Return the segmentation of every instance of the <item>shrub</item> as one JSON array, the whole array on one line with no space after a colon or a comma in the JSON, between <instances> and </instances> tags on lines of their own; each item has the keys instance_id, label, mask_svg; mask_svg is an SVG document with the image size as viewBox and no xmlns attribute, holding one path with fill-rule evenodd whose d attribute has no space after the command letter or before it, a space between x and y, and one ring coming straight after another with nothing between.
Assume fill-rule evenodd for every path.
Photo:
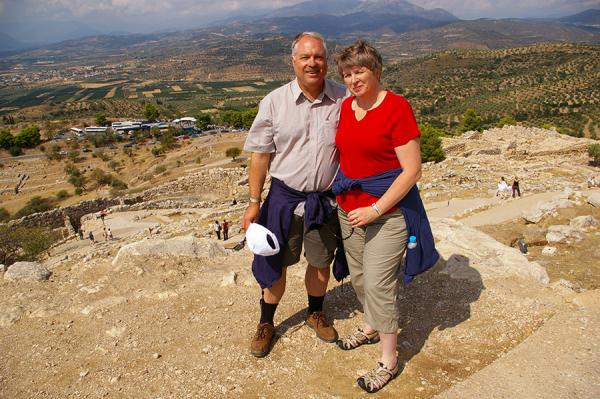
<instances>
[{"instance_id":1,"label":"shrub","mask_svg":"<svg viewBox=\"0 0 600 399\"><path fill-rule=\"evenodd\" d=\"M60 153L61 149L60 145L56 144L52 144L49 149L49 150L46 154L47 158L50 160L58 160L62 159L62 155Z\"/></svg>"},{"instance_id":2,"label":"shrub","mask_svg":"<svg viewBox=\"0 0 600 399\"><path fill-rule=\"evenodd\" d=\"M151 151L152 155L156 157L158 157L161 153L162 152L160 148L156 147L153 147Z\"/></svg>"},{"instance_id":3,"label":"shrub","mask_svg":"<svg viewBox=\"0 0 600 399\"><path fill-rule=\"evenodd\" d=\"M82 195L83 191L83 188L81 187L76 187L74 191L76 195Z\"/></svg>"},{"instance_id":4,"label":"shrub","mask_svg":"<svg viewBox=\"0 0 600 399\"><path fill-rule=\"evenodd\" d=\"M4 208L0 208L0 222L4 222L9 220L10 218L10 213Z\"/></svg>"},{"instance_id":5,"label":"shrub","mask_svg":"<svg viewBox=\"0 0 600 399\"><path fill-rule=\"evenodd\" d=\"M91 172L90 177L93 181L95 181L97 185L106 185L111 184L111 175L106 173L102 169L98 168L96 168Z\"/></svg>"},{"instance_id":6,"label":"shrub","mask_svg":"<svg viewBox=\"0 0 600 399\"><path fill-rule=\"evenodd\" d=\"M165 172L167 169L165 165L160 165L156 167L155 168L154 170L156 174L160 174Z\"/></svg>"},{"instance_id":7,"label":"shrub","mask_svg":"<svg viewBox=\"0 0 600 399\"><path fill-rule=\"evenodd\" d=\"M113 170L113 171L117 171L120 165L118 161L114 160L111 160L108 164L109 168Z\"/></svg>"},{"instance_id":8,"label":"shrub","mask_svg":"<svg viewBox=\"0 0 600 399\"><path fill-rule=\"evenodd\" d=\"M515 125L518 123L510 116L504 116L498 121L497 126L498 127L502 127L506 125Z\"/></svg>"},{"instance_id":9,"label":"shrub","mask_svg":"<svg viewBox=\"0 0 600 399\"><path fill-rule=\"evenodd\" d=\"M240 148L236 147L231 147L226 150L225 155L232 158L232 161L235 161L236 157L238 157L241 153L242 152Z\"/></svg>"},{"instance_id":10,"label":"shrub","mask_svg":"<svg viewBox=\"0 0 600 399\"><path fill-rule=\"evenodd\" d=\"M588 154L593 158L593 162L596 164L600 164L600 144L593 144L588 147Z\"/></svg>"},{"instance_id":11,"label":"shrub","mask_svg":"<svg viewBox=\"0 0 600 399\"><path fill-rule=\"evenodd\" d=\"M71 150L73 151L69 151L67 155L68 159L73 162L76 163L81 161L80 154L78 150Z\"/></svg>"},{"instance_id":12,"label":"shrub","mask_svg":"<svg viewBox=\"0 0 600 399\"><path fill-rule=\"evenodd\" d=\"M21 147L15 146L11 147L10 147L8 151L9 151L10 155L15 157L23 154Z\"/></svg>"},{"instance_id":13,"label":"shrub","mask_svg":"<svg viewBox=\"0 0 600 399\"><path fill-rule=\"evenodd\" d=\"M128 188L127 184L125 183L121 180L113 176L111 176L111 187L112 187L117 190L123 190Z\"/></svg>"},{"instance_id":14,"label":"shrub","mask_svg":"<svg viewBox=\"0 0 600 399\"><path fill-rule=\"evenodd\" d=\"M67 190L61 190L55 194L57 200L63 200L69 197L70 196Z\"/></svg>"},{"instance_id":15,"label":"shrub","mask_svg":"<svg viewBox=\"0 0 600 399\"><path fill-rule=\"evenodd\" d=\"M421 134L421 158L422 162L429 162L433 161L437 163L445 159L445 154L442 148L441 131L429 125L425 125L420 128Z\"/></svg>"},{"instance_id":16,"label":"shrub","mask_svg":"<svg viewBox=\"0 0 600 399\"><path fill-rule=\"evenodd\" d=\"M0 148L6 149L7 150L11 148L14 144L14 138L13 136L8 129L0 129Z\"/></svg>"},{"instance_id":17,"label":"shrub","mask_svg":"<svg viewBox=\"0 0 600 399\"><path fill-rule=\"evenodd\" d=\"M202 163L202 158L200 157L196 157L195 162L195 163L200 164Z\"/></svg>"},{"instance_id":18,"label":"shrub","mask_svg":"<svg viewBox=\"0 0 600 399\"><path fill-rule=\"evenodd\" d=\"M28 203L15 214L15 219L19 218L35 213L47 211L55 208L56 206L53 200L49 198L43 198L39 196L35 196L27 202Z\"/></svg>"}]
</instances>

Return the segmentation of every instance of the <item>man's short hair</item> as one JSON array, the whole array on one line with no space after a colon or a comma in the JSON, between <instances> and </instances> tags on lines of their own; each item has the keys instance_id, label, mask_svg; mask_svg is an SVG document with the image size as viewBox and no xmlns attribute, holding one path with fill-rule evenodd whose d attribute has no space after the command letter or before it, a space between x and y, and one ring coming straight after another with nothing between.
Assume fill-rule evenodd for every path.
<instances>
[{"instance_id":1,"label":"man's short hair","mask_svg":"<svg viewBox=\"0 0 600 399\"><path fill-rule=\"evenodd\" d=\"M327 48L325 39L320 33L316 32L302 32L298 34L297 34L294 39L291 46L291 55L294 56L298 42L303 38L307 36L311 37L320 41L325 49L325 53L327 54Z\"/></svg>"},{"instance_id":2,"label":"man's short hair","mask_svg":"<svg viewBox=\"0 0 600 399\"><path fill-rule=\"evenodd\" d=\"M355 66L364 67L372 71L373 72L381 74L382 70L382 58L379 52L372 46L362 39L356 40L356 42L349 46L344 48L335 55L335 59L339 74L342 75L343 69Z\"/></svg>"}]
</instances>

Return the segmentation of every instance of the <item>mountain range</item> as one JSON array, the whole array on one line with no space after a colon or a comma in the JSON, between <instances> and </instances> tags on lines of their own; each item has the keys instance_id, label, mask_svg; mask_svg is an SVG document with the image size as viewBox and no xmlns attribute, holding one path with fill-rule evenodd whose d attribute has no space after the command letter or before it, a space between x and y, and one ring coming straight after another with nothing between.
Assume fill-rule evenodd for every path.
<instances>
[{"instance_id":1,"label":"mountain range","mask_svg":"<svg viewBox=\"0 0 600 399\"><path fill-rule=\"evenodd\" d=\"M189 43L182 43L191 37L214 34L249 38L279 35L292 35L300 31L315 30L336 41L346 42L358 36L373 37L404 35L398 39L406 40L403 47L420 52L409 43L423 41L422 49L456 47L493 48L535 43L546 41L599 43L600 39L600 10L590 10L574 15L552 20L540 20L512 19L463 21L444 9L426 9L403 0L330 0L326 2L310 0L292 6L280 8L260 16L233 18L202 28L184 31L137 35L100 35L91 28L87 29L80 24L56 27L55 31L46 35L47 39L65 36L75 40L52 45L34 46L30 43L24 43L17 37L0 33L0 52L13 52L33 47L43 48L48 47L59 50L77 49L80 36L87 36L81 43L88 49L93 48L92 43L98 43L100 49L107 43L112 48L117 48L116 44L143 46L158 42L168 43L172 46L189 47Z\"/></svg>"}]
</instances>

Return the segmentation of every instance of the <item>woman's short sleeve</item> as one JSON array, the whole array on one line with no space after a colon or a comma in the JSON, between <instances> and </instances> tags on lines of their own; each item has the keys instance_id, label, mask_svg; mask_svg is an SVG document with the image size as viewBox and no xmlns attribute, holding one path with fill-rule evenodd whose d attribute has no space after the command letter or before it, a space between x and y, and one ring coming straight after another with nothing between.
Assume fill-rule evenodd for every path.
<instances>
[{"instance_id":1,"label":"woman's short sleeve","mask_svg":"<svg viewBox=\"0 0 600 399\"><path fill-rule=\"evenodd\" d=\"M403 97L398 96L398 100L394 108L394 114L396 121L392 128L392 143L394 148L405 144L409 141L420 136L420 132L411 106Z\"/></svg>"}]
</instances>

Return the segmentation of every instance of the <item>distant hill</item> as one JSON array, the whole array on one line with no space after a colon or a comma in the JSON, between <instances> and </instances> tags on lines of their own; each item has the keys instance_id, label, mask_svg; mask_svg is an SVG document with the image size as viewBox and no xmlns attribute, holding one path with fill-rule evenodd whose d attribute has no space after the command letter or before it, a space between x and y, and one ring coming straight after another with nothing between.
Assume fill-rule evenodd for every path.
<instances>
[{"instance_id":1,"label":"distant hill","mask_svg":"<svg viewBox=\"0 0 600 399\"><path fill-rule=\"evenodd\" d=\"M12 51L20 49L24 47L23 43L20 42L15 39L11 36L7 34L0 32L0 52Z\"/></svg>"},{"instance_id":2,"label":"distant hill","mask_svg":"<svg viewBox=\"0 0 600 399\"><path fill-rule=\"evenodd\" d=\"M600 9L592 9L573 15L564 17L558 19L558 21L577 25L590 26L594 26L600 28Z\"/></svg>"},{"instance_id":3,"label":"distant hill","mask_svg":"<svg viewBox=\"0 0 600 399\"><path fill-rule=\"evenodd\" d=\"M396 37L379 38L387 55L426 53L439 50L456 48L489 49L515 47L547 42L590 43L595 44L600 43L600 32L595 32L557 22L545 21L532 21L504 19L498 20L481 19L473 21L461 21L434 28L404 33Z\"/></svg>"},{"instance_id":4,"label":"distant hill","mask_svg":"<svg viewBox=\"0 0 600 399\"><path fill-rule=\"evenodd\" d=\"M398 15L415 16L433 21L455 21L459 20L458 18L447 11L439 8L432 10L425 9L403 0L368 0L364 1L356 0L331 0L324 2L317 0L310 0L287 7L280 8L268 14L266 18L311 16L323 14L338 16L351 15L359 13L366 13L367 15L376 14Z\"/></svg>"}]
</instances>

